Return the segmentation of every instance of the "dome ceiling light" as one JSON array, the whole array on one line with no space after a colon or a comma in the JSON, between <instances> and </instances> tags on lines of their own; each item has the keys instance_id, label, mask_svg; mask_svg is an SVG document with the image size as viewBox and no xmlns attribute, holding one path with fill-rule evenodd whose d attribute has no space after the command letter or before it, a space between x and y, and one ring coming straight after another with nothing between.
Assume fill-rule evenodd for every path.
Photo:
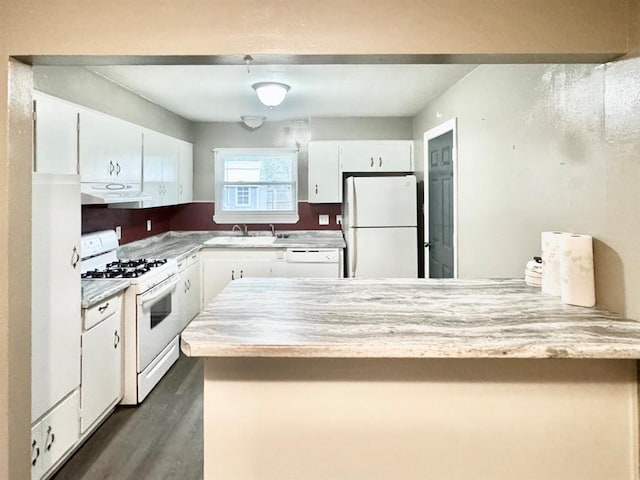
<instances>
[{"instance_id":1,"label":"dome ceiling light","mask_svg":"<svg viewBox=\"0 0 640 480\"><path fill-rule=\"evenodd\" d=\"M240 117L244 125L254 130L258 128L263 124L266 119L267 118L264 116L243 115Z\"/></svg>"},{"instance_id":2,"label":"dome ceiling light","mask_svg":"<svg viewBox=\"0 0 640 480\"><path fill-rule=\"evenodd\" d=\"M260 82L251 86L256 92L261 103L271 108L279 105L283 102L288 91L290 90L290 86L283 83L273 82Z\"/></svg>"}]
</instances>

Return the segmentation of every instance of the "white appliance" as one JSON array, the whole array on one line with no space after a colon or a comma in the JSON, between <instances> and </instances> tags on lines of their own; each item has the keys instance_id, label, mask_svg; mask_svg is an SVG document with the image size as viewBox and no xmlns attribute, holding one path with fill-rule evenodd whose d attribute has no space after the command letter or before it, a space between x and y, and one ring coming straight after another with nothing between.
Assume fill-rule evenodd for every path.
<instances>
[{"instance_id":1,"label":"white appliance","mask_svg":"<svg viewBox=\"0 0 640 480\"><path fill-rule=\"evenodd\" d=\"M179 281L178 266L176 260L152 259L118 260L116 251L118 242L115 231L109 230L82 235L81 248L82 261L81 266L82 278L128 278L132 285L124 292L123 320L124 344L124 396L121 404L133 405L141 403L177 359L179 355L179 334L180 330L177 285Z\"/></svg>"},{"instance_id":2,"label":"white appliance","mask_svg":"<svg viewBox=\"0 0 640 480\"><path fill-rule=\"evenodd\" d=\"M347 245L347 258L346 273L348 277L367 278L393 277L406 278L416 278L418 265L417 256L417 184L415 175L402 176L348 177L345 183L343 210L343 228Z\"/></svg>"}]
</instances>

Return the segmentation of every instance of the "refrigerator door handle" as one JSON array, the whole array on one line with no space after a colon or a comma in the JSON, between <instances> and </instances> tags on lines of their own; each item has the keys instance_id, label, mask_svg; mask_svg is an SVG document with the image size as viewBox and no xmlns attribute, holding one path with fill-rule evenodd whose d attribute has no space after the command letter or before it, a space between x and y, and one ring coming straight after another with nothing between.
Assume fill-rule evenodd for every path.
<instances>
[{"instance_id":1,"label":"refrigerator door handle","mask_svg":"<svg viewBox=\"0 0 640 480\"><path fill-rule=\"evenodd\" d=\"M349 212L351 221L351 226L358 226L357 219L356 220L357 204L356 191L355 178L352 177L349 186L351 190L350 195L352 200L350 209L352 210Z\"/></svg>"},{"instance_id":2,"label":"refrigerator door handle","mask_svg":"<svg viewBox=\"0 0 640 480\"><path fill-rule=\"evenodd\" d=\"M357 229L354 228L352 232L353 241L352 250L351 261L352 259L351 272L350 277L356 277L357 260L357 256L358 250L356 247L357 242L356 237L357 233Z\"/></svg>"}]
</instances>

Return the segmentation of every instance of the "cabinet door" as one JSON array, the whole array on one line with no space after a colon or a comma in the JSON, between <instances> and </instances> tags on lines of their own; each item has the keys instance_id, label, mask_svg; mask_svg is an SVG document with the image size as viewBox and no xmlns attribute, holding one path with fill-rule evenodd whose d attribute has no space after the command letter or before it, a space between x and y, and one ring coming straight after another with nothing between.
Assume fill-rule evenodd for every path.
<instances>
[{"instance_id":1,"label":"cabinet door","mask_svg":"<svg viewBox=\"0 0 640 480\"><path fill-rule=\"evenodd\" d=\"M34 171L39 173L78 174L78 132L77 128L78 116L78 108L73 105L58 99L34 91L35 131Z\"/></svg>"},{"instance_id":2,"label":"cabinet door","mask_svg":"<svg viewBox=\"0 0 640 480\"><path fill-rule=\"evenodd\" d=\"M412 153L412 141L355 141L353 142L344 142L341 146L341 156L340 161L343 172L409 172L413 171Z\"/></svg>"},{"instance_id":3,"label":"cabinet door","mask_svg":"<svg viewBox=\"0 0 640 480\"><path fill-rule=\"evenodd\" d=\"M273 267L276 261L276 249L253 248L231 249L225 248L221 249L207 249L202 251L200 257L202 268L202 304L204 309L222 289L231 281L242 278L257 277L268 277L272 276Z\"/></svg>"},{"instance_id":4,"label":"cabinet door","mask_svg":"<svg viewBox=\"0 0 640 480\"><path fill-rule=\"evenodd\" d=\"M239 263L235 272L234 279L264 277L271 277L274 261L270 259L261 260L259 259L252 259L250 260L245 260Z\"/></svg>"},{"instance_id":5,"label":"cabinet door","mask_svg":"<svg viewBox=\"0 0 640 480\"><path fill-rule=\"evenodd\" d=\"M169 137L169 149L163 163L162 168L163 196L163 205L174 205L178 204L180 180L179 176L180 156L180 141L176 139Z\"/></svg>"},{"instance_id":6,"label":"cabinet door","mask_svg":"<svg viewBox=\"0 0 640 480\"><path fill-rule=\"evenodd\" d=\"M63 401L50 413L41 421L43 453L43 467L46 471L51 469L79 440L79 394L76 389L70 396Z\"/></svg>"},{"instance_id":7,"label":"cabinet door","mask_svg":"<svg viewBox=\"0 0 640 480\"><path fill-rule=\"evenodd\" d=\"M186 142L180 142L179 149L179 181L178 204L189 203L193 201L193 144Z\"/></svg>"},{"instance_id":8,"label":"cabinet door","mask_svg":"<svg viewBox=\"0 0 640 480\"><path fill-rule=\"evenodd\" d=\"M39 480L43 475L45 471L44 464L45 460L44 456L44 452L42 432L42 423L38 421L31 429L31 480Z\"/></svg>"},{"instance_id":9,"label":"cabinet door","mask_svg":"<svg viewBox=\"0 0 640 480\"><path fill-rule=\"evenodd\" d=\"M82 110L80 114L79 134L80 169L83 182L114 183L141 183L141 128L122 120L92 111Z\"/></svg>"},{"instance_id":10,"label":"cabinet door","mask_svg":"<svg viewBox=\"0 0 640 480\"><path fill-rule=\"evenodd\" d=\"M115 183L130 184L141 184L142 180L142 129L135 125L114 118L111 132L114 141L118 146L118 155L115 161L115 166L114 175L112 179Z\"/></svg>"},{"instance_id":11,"label":"cabinet door","mask_svg":"<svg viewBox=\"0 0 640 480\"><path fill-rule=\"evenodd\" d=\"M81 396L81 432L85 433L103 413L122 397L122 345L121 312L116 312L110 317L89 330L82 335L82 373Z\"/></svg>"},{"instance_id":12,"label":"cabinet door","mask_svg":"<svg viewBox=\"0 0 640 480\"><path fill-rule=\"evenodd\" d=\"M388 143L378 143L376 146L377 156L377 160L376 164L379 171L396 172L413 172L412 151L412 142L390 142Z\"/></svg>"},{"instance_id":13,"label":"cabinet door","mask_svg":"<svg viewBox=\"0 0 640 480\"><path fill-rule=\"evenodd\" d=\"M179 148L177 140L157 132L147 130L144 135L143 176L143 191L152 196L152 200L145 203L144 207L150 207L177 204L178 194L178 174Z\"/></svg>"},{"instance_id":14,"label":"cabinet door","mask_svg":"<svg viewBox=\"0 0 640 480\"><path fill-rule=\"evenodd\" d=\"M375 171L376 162L375 155L375 149L372 148L370 142L346 142L341 144L340 149L340 166L343 172L360 172Z\"/></svg>"},{"instance_id":15,"label":"cabinet door","mask_svg":"<svg viewBox=\"0 0 640 480\"><path fill-rule=\"evenodd\" d=\"M335 142L310 142L308 153L308 199L310 203L340 203L342 199L341 176L339 150L339 143Z\"/></svg>"},{"instance_id":16,"label":"cabinet door","mask_svg":"<svg viewBox=\"0 0 640 480\"><path fill-rule=\"evenodd\" d=\"M181 330L200 312L200 267L198 262L185 269L181 274L182 280L179 285L180 293Z\"/></svg>"},{"instance_id":17,"label":"cabinet door","mask_svg":"<svg viewBox=\"0 0 640 480\"><path fill-rule=\"evenodd\" d=\"M223 259L209 258L205 255L201 255L202 275L202 304L204 309L215 297L235 276L235 272L239 271L238 264L236 259L231 259L227 260Z\"/></svg>"},{"instance_id":18,"label":"cabinet door","mask_svg":"<svg viewBox=\"0 0 640 480\"><path fill-rule=\"evenodd\" d=\"M80 188L78 175L54 175L33 173L32 237L32 422L37 419L80 384L81 289L79 256L80 236Z\"/></svg>"}]
</instances>

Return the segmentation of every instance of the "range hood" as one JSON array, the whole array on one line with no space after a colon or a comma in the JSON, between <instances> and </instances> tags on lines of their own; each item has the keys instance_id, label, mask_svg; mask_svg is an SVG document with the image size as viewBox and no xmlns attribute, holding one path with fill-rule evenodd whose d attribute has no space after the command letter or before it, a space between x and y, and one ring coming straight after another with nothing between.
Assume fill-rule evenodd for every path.
<instances>
[{"instance_id":1,"label":"range hood","mask_svg":"<svg viewBox=\"0 0 640 480\"><path fill-rule=\"evenodd\" d=\"M153 200L149 194L142 192L142 184L126 184L104 183L81 183L81 205L112 204L132 204L131 207L144 207L143 202Z\"/></svg>"}]
</instances>

